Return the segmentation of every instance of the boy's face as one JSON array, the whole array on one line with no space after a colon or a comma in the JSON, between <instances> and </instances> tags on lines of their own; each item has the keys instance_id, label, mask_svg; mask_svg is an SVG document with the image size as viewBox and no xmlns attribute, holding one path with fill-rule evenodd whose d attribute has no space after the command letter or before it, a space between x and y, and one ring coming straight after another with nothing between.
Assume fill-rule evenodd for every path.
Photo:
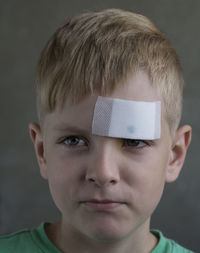
<instances>
[{"instance_id":1,"label":"boy's face","mask_svg":"<svg viewBox=\"0 0 200 253\"><path fill-rule=\"evenodd\" d=\"M40 151L39 160L42 176L48 180L51 193L56 204L62 214L62 223L70 231L81 233L93 239L110 240L114 240L125 237L132 234L138 235L149 229L149 225L150 217L161 197L165 182L174 180L176 178L170 177L170 164L173 156L172 145L172 141L167 123L165 118L164 107L162 103L162 123L161 138L153 141L136 141L91 135L91 130L94 107L99 94L97 93L87 97L80 103L76 105L70 106L66 103L62 110L57 110L45 117L42 133L38 135L38 144ZM109 97L128 100L145 101L150 101L161 100L161 98L152 87L148 78L144 72L138 72L136 76L131 77L125 84L119 85Z\"/></svg>"}]
</instances>

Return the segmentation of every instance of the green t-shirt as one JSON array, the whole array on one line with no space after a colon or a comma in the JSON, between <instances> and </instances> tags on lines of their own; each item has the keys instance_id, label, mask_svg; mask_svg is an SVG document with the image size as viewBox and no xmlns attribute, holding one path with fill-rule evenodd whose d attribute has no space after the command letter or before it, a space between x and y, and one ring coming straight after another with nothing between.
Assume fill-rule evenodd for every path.
<instances>
[{"instance_id":1,"label":"green t-shirt","mask_svg":"<svg viewBox=\"0 0 200 253\"><path fill-rule=\"evenodd\" d=\"M5 236L0 237L0 253L61 253L52 243L48 238L46 234L44 229L45 223L42 223L38 228L30 230L26 230L20 231L16 233ZM156 247L151 253L192 253L192 251L185 249L173 241L169 239L165 238L161 232L157 230L152 230L152 232L159 240L159 241Z\"/></svg>"}]
</instances>

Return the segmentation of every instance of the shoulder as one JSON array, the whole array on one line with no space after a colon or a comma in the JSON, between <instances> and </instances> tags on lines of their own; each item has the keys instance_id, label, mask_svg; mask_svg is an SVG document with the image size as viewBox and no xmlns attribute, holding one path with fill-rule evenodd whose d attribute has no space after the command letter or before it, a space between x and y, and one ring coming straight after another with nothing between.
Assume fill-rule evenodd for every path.
<instances>
[{"instance_id":1,"label":"shoulder","mask_svg":"<svg viewBox=\"0 0 200 253\"><path fill-rule=\"evenodd\" d=\"M159 241L156 247L152 252L153 253L194 253L194 252L183 247L174 241L165 237L160 231L156 230L151 230L151 231L159 240Z\"/></svg>"},{"instance_id":2,"label":"shoulder","mask_svg":"<svg viewBox=\"0 0 200 253\"><path fill-rule=\"evenodd\" d=\"M36 244L35 245L34 240L32 236L32 231L34 230L23 230L21 231L4 236L0 236L0 252L7 253L21 253L30 252L30 248L31 250L31 252L37 252L39 253L43 251L38 250L38 248Z\"/></svg>"},{"instance_id":3,"label":"shoulder","mask_svg":"<svg viewBox=\"0 0 200 253\"><path fill-rule=\"evenodd\" d=\"M57 253L61 253L51 242L46 234L45 230L45 226L49 224L50 223L42 223L39 227L29 230L24 230L5 236L1 236L0 239L0 253L31 253L29 252L40 253L48 252Z\"/></svg>"},{"instance_id":4,"label":"shoulder","mask_svg":"<svg viewBox=\"0 0 200 253\"><path fill-rule=\"evenodd\" d=\"M6 236L1 236L0 239L0 252L6 252L4 253L11 252L17 252L20 250L21 250L26 247L27 243L29 245L31 241L30 234L31 233L27 230L24 230L24 231L17 232Z\"/></svg>"}]
</instances>

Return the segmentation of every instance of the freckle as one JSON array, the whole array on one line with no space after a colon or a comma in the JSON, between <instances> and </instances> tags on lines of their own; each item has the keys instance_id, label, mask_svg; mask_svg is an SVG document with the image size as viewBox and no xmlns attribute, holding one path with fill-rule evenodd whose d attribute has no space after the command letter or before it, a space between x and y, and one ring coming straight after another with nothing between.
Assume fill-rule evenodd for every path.
<instances>
[{"instance_id":1,"label":"freckle","mask_svg":"<svg viewBox=\"0 0 200 253\"><path fill-rule=\"evenodd\" d=\"M133 125L129 125L128 127L127 125L127 131L132 134L135 130L135 127Z\"/></svg>"}]
</instances>

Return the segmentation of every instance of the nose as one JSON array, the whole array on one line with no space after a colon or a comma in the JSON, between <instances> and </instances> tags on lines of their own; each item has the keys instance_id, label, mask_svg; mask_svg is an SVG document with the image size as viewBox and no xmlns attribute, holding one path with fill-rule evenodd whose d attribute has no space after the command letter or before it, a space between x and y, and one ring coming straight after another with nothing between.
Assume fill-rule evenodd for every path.
<instances>
[{"instance_id":1,"label":"nose","mask_svg":"<svg viewBox=\"0 0 200 253\"><path fill-rule=\"evenodd\" d=\"M120 178L119 163L118 165L117 153L115 149L111 143L105 141L105 142L99 145L93 150L93 154L91 159L88 165L86 175L86 180L91 183L97 185L95 186L104 187L110 185L115 185L119 182Z\"/></svg>"}]
</instances>

